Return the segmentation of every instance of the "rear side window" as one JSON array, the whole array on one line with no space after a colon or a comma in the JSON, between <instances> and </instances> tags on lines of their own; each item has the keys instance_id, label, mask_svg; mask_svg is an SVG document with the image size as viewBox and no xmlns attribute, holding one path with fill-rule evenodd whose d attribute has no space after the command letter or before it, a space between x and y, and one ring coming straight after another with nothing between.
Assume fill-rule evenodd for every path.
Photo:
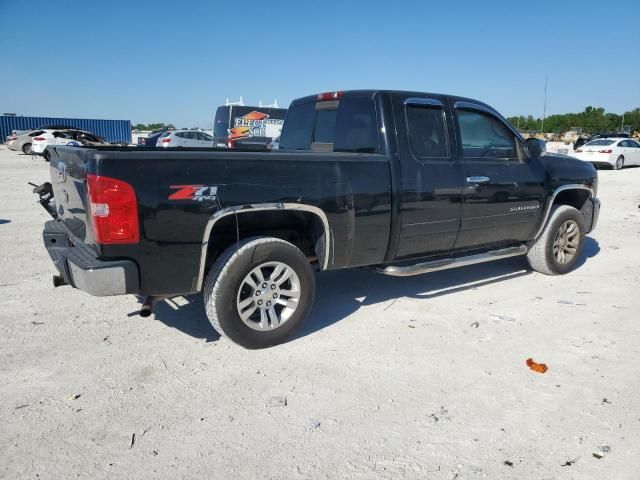
<instances>
[{"instance_id":1,"label":"rear side window","mask_svg":"<svg viewBox=\"0 0 640 480\"><path fill-rule=\"evenodd\" d=\"M360 100L345 99L338 101L326 102L298 104L289 109L281 135L280 149L312 150L312 144L322 144L337 152L371 153L377 151L378 145L377 124L374 106L372 100Z\"/></svg>"},{"instance_id":2,"label":"rear side window","mask_svg":"<svg viewBox=\"0 0 640 480\"><path fill-rule=\"evenodd\" d=\"M493 116L474 111L459 110L457 114L463 150L463 156L468 159L493 160L519 160L515 137L509 128Z\"/></svg>"},{"instance_id":3,"label":"rear side window","mask_svg":"<svg viewBox=\"0 0 640 480\"><path fill-rule=\"evenodd\" d=\"M406 107L406 113L408 128L409 141L413 154L419 158L446 158L449 156L448 147L444 117L444 108L433 106L407 104Z\"/></svg>"}]
</instances>

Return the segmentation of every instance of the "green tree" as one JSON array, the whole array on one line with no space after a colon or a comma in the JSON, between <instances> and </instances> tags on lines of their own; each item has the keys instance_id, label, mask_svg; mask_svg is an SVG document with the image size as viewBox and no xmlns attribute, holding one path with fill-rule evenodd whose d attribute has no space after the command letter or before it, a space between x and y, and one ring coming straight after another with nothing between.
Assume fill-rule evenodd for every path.
<instances>
[{"instance_id":1,"label":"green tree","mask_svg":"<svg viewBox=\"0 0 640 480\"><path fill-rule=\"evenodd\" d=\"M582 128L585 134L603 131L619 131L623 122L624 115L624 125L631 128L631 132L640 132L640 107L626 112L622 115L613 113L606 113L604 108L591 106L587 106L584 111L577 113L556 114L546 117L544 123L544 128L545 132L561 133L576 127ZM541 126L541 118L535 118L531 115L525 116L521 115L508 118L509 122L515 127L523 131L540 130Z\"/></svg>"}]
</instances>

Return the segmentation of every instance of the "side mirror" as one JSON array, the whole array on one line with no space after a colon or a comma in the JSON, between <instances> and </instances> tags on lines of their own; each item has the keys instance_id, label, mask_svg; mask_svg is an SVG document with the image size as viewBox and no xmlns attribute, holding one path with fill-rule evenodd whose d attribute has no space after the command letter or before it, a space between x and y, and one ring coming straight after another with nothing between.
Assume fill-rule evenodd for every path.
<instances>
[{"instance_id":1,"label":"side mirror","mask_svg":"<svg viewBox=\"0 0 640 480\"><path fill-rule=\"evenodd\" d=\"M543 155L546 151L546 141L536 138L527 138L526 141L526 147L529 152L530 156L534 157L538 157Z\"/></svg>"}]
</instances>

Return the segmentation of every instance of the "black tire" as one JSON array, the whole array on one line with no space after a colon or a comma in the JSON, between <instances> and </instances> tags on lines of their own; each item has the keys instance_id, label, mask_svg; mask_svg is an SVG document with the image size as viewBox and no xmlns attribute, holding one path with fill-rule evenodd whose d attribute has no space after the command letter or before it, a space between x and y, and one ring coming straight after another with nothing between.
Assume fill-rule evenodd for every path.
<instances>
[{"instance_id":1,"label":"black tire","mask_svg":"<svg viewBox=\"0 0 640 480\"><path fill-rule=\"evenodd\" d=\"M45 149L43 153L44 160L47 162L51 161L50 160L50 155L47 149Z\"/></svg>"},{"instance_id":2,"label":"black tire","mask_svg":"<svg viewBox=\"0 0 640 480\"><path fill-rule=\"evenodd\" d=\"M624 156L620 155L617 159L615 164L613 167L613 169L617 170L621 170L624 166Z\"/></svg>"},{"instance_id":3,"label":"black tire","mask_svg":"<svg viewBox=\"0 0 640 480\"><path fill-rule=\"evenodd\" d=\"M31 154L31 143L24 143L21 149L24 154L27 155Z\"/></svg>"},{"instance_id":4,"label":"black tire","mask_svg":"<svg viewBox=\"0 0 640 480\"><path fill-rule=\"evenodd\" d=\"M586 232L583 218L579 211L573 207L565 205L559 205L553 207L548 221L541 235L532 245L527 254L527 259L532 269L538 272L549 275L554 275L565 274L572 270L581 254L584 246L584 239ZM554 252L554 244L558 238L560 229L568 222L573 223L577 228L577 238L575 238L577 245L571 258L563 262L559 260Z\"/></svg>"},{"instance_id":5,"label":"black tire","mask_svg":"<svg viewBox=\"0 0 640 480\"><path fill-rule=\"evenodd\" d=\"M286 341L298 328L306 318L312 306L315 294L315 276L307 258L299 249L290 243L280 239L269 237L256 237L243 240L224 251L218 258L208 273L203 290L204 303L208 319L219 334L227 336L234 342L248 349L255 349L269 347ZM280 262L291 268L298 277L300 294L297 306L292 314L278 326L270 330L257 330L247 325L241 318L237 307L246 277L255 269L269 262Z\"/></svg>"}]
</instances>

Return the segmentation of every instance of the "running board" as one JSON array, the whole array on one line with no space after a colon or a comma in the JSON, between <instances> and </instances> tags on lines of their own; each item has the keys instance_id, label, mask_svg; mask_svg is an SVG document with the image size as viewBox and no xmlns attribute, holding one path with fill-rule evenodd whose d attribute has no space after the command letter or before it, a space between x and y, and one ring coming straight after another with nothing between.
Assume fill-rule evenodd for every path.
<instances>
[{"instance_id":1,"label":"running board","mask_svg":"<svg viewBox=\"0 0 640 480\"><path fill-rule=\"evenodd\" d=\"M431 261L408 266L389 266L380 270L381 273L393 276L409 276L471 265L506 258L523 255L527 253L528 249L526 245L522 245L515 247L510 247L479 254L456 258L451 258Z\"/></svg>"}]
</instances>

